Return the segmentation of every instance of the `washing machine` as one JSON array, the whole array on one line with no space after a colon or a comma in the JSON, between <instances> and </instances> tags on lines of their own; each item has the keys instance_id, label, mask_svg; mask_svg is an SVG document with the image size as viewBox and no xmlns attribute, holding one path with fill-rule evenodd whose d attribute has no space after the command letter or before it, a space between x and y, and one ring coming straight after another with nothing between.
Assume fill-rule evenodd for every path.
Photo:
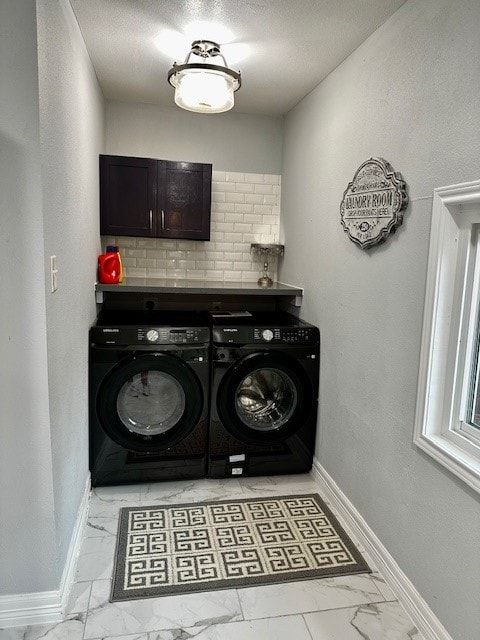
<instances>
[{"instance_id":1,"label":"washing machine","mask_svg":"<svg viewBox=\"0 0 480 640\"><path fill-rule=\"evenodd\" d=\"M213 478L300 473L311 469L314 451L318 404L320 339L318 328L287 313L273 312L213 317L212 328L212 372L208 467L208 475Z\"/></svg>"},{"instance_id":2,"label":"washing machine","mask_svg":"<svg viewBox=\"0 0 480 640\"><path fill-rule=\"evenodd\" d=\"M89 333L89 398L90 460L92 486L206 477L210 361L209 363L210 329L204 317L197 313L103 311Z\"/></svg>"}]
</instances>

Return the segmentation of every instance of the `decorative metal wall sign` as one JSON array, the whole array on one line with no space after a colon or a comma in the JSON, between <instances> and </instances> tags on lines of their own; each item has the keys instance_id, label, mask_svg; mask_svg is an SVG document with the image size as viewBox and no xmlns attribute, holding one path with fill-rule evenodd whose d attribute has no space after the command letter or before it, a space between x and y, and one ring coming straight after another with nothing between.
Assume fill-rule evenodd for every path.
<instances>
[{"instance_id":1,"label":"decorative metal wall sign","mask_svg":"<svg viewBox=\"0 0 480 640\"><path fill-rule=\"evenodd\" d=\"M361 247L365 249L384 242L390 233L394 233L397 227L401 225L403 220L403 212L408 203L408 196L406 190L406 184L399 173L395 173L390 164L382 158L370 158L359 167L344 193L340 208L342 226L350 239Z\"/></svg>"}]
</instances>

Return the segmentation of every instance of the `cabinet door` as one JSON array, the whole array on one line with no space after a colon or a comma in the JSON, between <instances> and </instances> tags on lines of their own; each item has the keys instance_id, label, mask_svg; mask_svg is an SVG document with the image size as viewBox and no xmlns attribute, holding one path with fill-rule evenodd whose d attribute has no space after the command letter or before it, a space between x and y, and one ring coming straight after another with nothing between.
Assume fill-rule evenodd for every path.
<instances>
[{"instance_id":1,"label":"cabinet door","mask_svg":"<svg viewBox=\"0 0 480 640\"><path fill-rule=\"evenodd\" d=\"M156 160L151 159L101 155L100 160L100 235L143 236L151 237L156 235Z\"/></svg>"},{"instance_id":2,"label":"cabinet door","mask_svg":"<svg viewBox=\"0 0 480 640\"><path fill-rule=\"evenodd\" d=\"M206 164L184 162L158 161L158 227L157 235L162 237L184 239L210 240L210 232L211 186L212 165Z\"/></svg>"}]
</instances>

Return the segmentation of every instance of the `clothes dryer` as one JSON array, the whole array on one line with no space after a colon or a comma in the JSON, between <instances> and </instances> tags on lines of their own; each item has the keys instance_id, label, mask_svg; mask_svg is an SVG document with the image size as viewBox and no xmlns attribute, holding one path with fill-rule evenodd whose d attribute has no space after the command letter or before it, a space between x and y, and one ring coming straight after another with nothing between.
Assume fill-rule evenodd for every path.
<instances>
[{"instance_id":1,"label":"clothes dryer","mask_svg":"<svg viewBox=\"0 0 480 640\"><path fill-rule=\"evenodd\" d=\"M318 395L320 342L318 328L287 313L256 313L241 317L214 317L212 332L212 365L211 410L209 434L208 474L211 478L298 473L307 471L312 467L316 430Z\"/></svg>"},{"instance_id":2,"label":"clothes dryer","mask_svg":"<svg viewBox=\"0 0 480 640\"><path fill-rule=\"evenodd\" d=\"M193 312L188 314L159 312L118 312L102 312L90 332L90 380L89 384L90 462L92 486L152 481L206 477L207 434L208 430L210 328L201 316Z\"/></svg>"}]
</instances>

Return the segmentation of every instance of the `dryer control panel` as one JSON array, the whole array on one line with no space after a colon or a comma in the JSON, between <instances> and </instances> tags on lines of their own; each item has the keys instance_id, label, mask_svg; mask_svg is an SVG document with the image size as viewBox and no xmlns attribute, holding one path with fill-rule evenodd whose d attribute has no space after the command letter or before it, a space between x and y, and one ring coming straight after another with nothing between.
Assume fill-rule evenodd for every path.
<instances>
[{"instance_id":1,"label":"dryer control panel","mask_svg":"<svg viewBox=\"0 0 480 640\"><path fill-rule=\"evenodd\" d=\"M219 344L310 344L317 343L319 339L319 333L317 328L313 326L292 326L284 327L272 325L273 326L253 326L249 327L243 326L238 327L228 326L215 326L213 329L213 342Z\"/></svg>"},{"instance_id":2,"label":"dryer control panel","mask_svg":"<svg viewBox=\"0 0 480 640\"><path fill-rule=\"evenodd\" d=\"M305 328L297 327L289 327L287 328L253 328L253 334L254 342L291 343L310 343L315 341L315 329L312 327Z\"/></svg>"}]
</instances>

